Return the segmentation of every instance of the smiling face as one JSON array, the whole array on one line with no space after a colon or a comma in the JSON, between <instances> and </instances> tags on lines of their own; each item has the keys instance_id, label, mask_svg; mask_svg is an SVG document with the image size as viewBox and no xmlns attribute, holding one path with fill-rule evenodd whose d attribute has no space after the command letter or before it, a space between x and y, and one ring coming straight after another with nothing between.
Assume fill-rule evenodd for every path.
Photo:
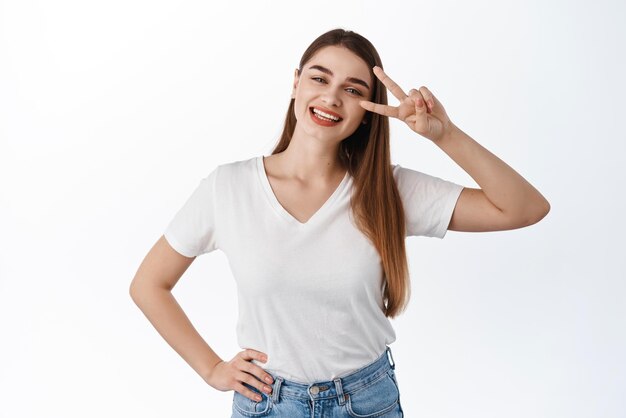
<instances>
[{"instance_id":1,"label":"smiling face","mask_svg":"<svg viewBox=\"0 0 626 418\"><path fill-rule=\"evenodd\" d=\"M366 111L358 104L362 100L369 100L371 95L372 77L367 64L358 56L343 46L327 46L317 51L308 62L304 64L300 74L296 71L292 96L295 100L295 116L297 120L294 134L303 134L328 141L339 142L351 135L359 126L363 122Z\"/></svg>"}]
</instances>

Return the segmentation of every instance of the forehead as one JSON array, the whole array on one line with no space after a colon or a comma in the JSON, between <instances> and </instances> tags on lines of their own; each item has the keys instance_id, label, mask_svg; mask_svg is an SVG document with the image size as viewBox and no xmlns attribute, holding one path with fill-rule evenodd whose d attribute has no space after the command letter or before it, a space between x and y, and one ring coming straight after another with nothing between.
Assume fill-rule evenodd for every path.
<instances>
[{"instance_id":1,"label":"forehead","mask_svg":"<svg viewBox=\"0 0 626 418\"><path fill-rule=\"evenodd\" d=\"M305 70L314 65L321 65L331 70L335 76L342 78L353 77L371 81L370 70L366 62L357 55L345 47L339 46L326 46L317 51L304 66Z\"/></svg>"}]
</instances>

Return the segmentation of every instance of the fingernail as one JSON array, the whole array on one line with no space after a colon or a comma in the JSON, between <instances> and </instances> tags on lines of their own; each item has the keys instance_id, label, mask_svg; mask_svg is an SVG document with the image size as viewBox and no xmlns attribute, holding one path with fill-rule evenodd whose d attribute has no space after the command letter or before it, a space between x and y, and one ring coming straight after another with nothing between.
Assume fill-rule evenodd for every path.
<instances>
[{"instance_id":1,"label":"fingernail","mask_svg":"<svg viewBox=\"0 0 626 418\"><path fill-rule=\"evenodd\" d=\"M272 383L272 381L270 377L266 376L265 379L266 382L268 383Z\"/></svg>"},{"instance_id":2,"label":"fingernail","mask_svg":"<svg viewBox=\"0 0 626 418\"><path fill-rule=\"evenodd\" d=\"M261 396L257 396L259 395L255 396L255 398L257 401L261 401L262 400Z\"/></svg>"}]
</instances>

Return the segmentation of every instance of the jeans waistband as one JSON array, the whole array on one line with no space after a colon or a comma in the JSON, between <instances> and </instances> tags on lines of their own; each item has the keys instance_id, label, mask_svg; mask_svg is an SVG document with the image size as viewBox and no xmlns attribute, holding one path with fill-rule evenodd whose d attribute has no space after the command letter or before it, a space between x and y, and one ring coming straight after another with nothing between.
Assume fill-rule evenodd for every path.
<instances>
[{"instance_id":1,"label":"jeans waistband","mask_svg":"<svg viewBox=\"0 0 626 418\"><path fill-rule=\"evenodd\" d=\"M384 353L374 362L346 376L328 381L318 382L308 385L287 380L279 376L274 376L274 382L272 385L272 394L270 396L275 404L279 402L279 396L286 396L299 399L314 400L328 399L338 397L341 406L346 400L344 395L349 394L365 386L378 379L382 375L396 368L391 351L388 346Z\"/></svg>"}]
</instances>

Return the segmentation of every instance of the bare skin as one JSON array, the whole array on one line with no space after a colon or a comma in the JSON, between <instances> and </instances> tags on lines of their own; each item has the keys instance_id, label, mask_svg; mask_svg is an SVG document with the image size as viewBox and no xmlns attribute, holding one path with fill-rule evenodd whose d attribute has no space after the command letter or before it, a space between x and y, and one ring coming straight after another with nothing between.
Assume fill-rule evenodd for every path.
<instances>
[{"instance_id":1,"label":"bare skin","mask_svg":"<svg viewBox=\"0 0 626 418\"><path fill-rule=\"evenodd\" d=\"M172 294L172 290L180 278L195 259L183 256L173 249L162 235L143 260L130 285L130 294L133 300L164 339L210 386L221 391L234 390L251 399L259 401L257 394L242 384L244 382L267 394L271 393L271 387L263 383L264 379L269 379L266 383L272 384L272 377L260 367L249 361L253 359L265 362L266 354L249 348L238 353L229 361L222 360L211 348L199 334Z\"/></svg>"},{"instance_id":2,"label":"bare skin","mask_svg":"<svg viewBox=\"0 0 626 418\"><path fill-rule=\"evenodd\" d=\"M267 176L276 198L286 211L303 224L308 221L327 200L344 178L346 171L337 156L338 147L341 141L353 133L363 121L366 111L360 106L360 101L371 96L370 89L372 78L366 63L359 57L344 47L330 46L318 50L303 67L301 72L295 71L292 96L295 101L295 114L297 122L292 138L287 149L282 152L264 158L264 164ZM331 111L341 116L342 121L335 126L319 126L310 112L312 107ZM362 80L364 84L353 81Z\"/></svg>"},{"instance_id":3,"label":"bare skin","mask_svg":"<svg viewBox=\"0 0 626 418\"><path fill-rule=\"evenodd\" d=\"M325 191L334 190L344 176L346 171L338 157L339 144L354 132L364 120L366 112L360 105L360 101L371 97L372 78L367 64L359 57L344 47L328 46L317 51L303 67L301 72L295 71L292 94L294 100L294 112L297 122L289 145L283 152L266 157L266 171L270 180L274 179L277 186L282 182L286 188L295 190L301 185L314 194L318 192L323 195ZM324 126L317 123L311 112L313 108L332 112L341 117L341 121L333 126ZM320 198L300 191L303 196L314 202ZM361 79L365 85L352 81Z\"/></svg>"},{"instance_id":4,"label":"bare skin","mask_svg":"<svg viewBox=\"0 0 626 418\"><path fill-rule=\"evenodd\" d=\"M406 93L377 66L373 72L401 103L396 107L369 102L372 80L366 63L344 47L329 46L318 50L300 73L296 70L292 95L295 100L296 127L288 148L281 153L266 157L264 161L266 173L276 196L285 209L302 222L307 221L329 197L345 175L345 168L341 166L337 153L340 142L355 131L368 111L402 120L415 132L430 140L447 154L479 184L481 188L464 188L458 200L448 229L459 231L492 231L519 228L538 222L549 212L550 206L547 200L517 172L462 131L451 122L439 100L425 87ZM131 297L165 340L209 385L221 391L233 390L253 400L261 400L245 383L265 393L271 393L271 388L262 382L272 383L271 376L251 360L265 361L266 353L246 348L228 361L222 360L200 336L170 292L195 258L185 257L174 250L164 238L160 237L141 264L130 286ZM341 116L339 123L325 122L313 115L316 110Z\"/></svg>"},{"instance_id":5,"label":"bare skin","mask_svg":"<svg viewBox=\"0 0 626 418\"><path fill-rule=\"evenodd\" d=\"M352 78L364 79L370 86L372 81L366 63L347 49L338 47L327 47L316 52L300 75L296 71L292 96L296 99L296 128L289 146L284 152L266 158L266 173L277 198L296 219L305 222L322 206L344 177L345 171L337 157L338 144L353 132L362 121L365 111L359 104L359 100L369 98L369 90L363 86L347 81ZM209 385L221 391L233 390L252 400L261 401L257 394L242 384L246 383L263 392L270 394L272 389L264 383L272 384L271 376L251 360L264 362L263 357L268 354L249 348L238 353L229 361L222 360L201 337L171 293L174 286L195 258L185 257L174 250L162 236L143 260L131 284L130 291L131 297L164 339ZM311 117L310 110L312 106L330 110L340 114L343 120L335 127L328 129L315 123ZM320 65L333 71L333 77L310 66Z\"/></svg>"},{"instance_id":6,"label":"bare skin","mask_svg":"<svg viewBox=\"0 0 626 418\"><path fill-rule=\"evenodd\" d=\"M267 177L273 192L282 207L301 223L306 223L321 207L329 198L340 184L345 175L345 170L339 171L326 181L320 181L320 184L313 184L297 179L291 178L283 172L281 170L280 158L282 153L278 153L264 158L264 164Z\"/></svg>"},{"instance_id":7,"label":"bare skin","mask_svg":"<svg viewBox=\"0 0 626 418\"><path fill-rule=\"evenodd\" d=\"M481 232L516 229L534 224L546 216L550 209L550 204L535 188L518 173L503 161L489 151L451 122L443 106L430 90L423 85L419 90L411 89L408 94L379 67L374 67L374 73L388 89L400 102L398 106L383 105L364 100L360 103L364 109L384 116L396 118L406 123L409 128L420 135L430 140L449 156L475 180L481 188L464 188L458 200L448 230L475 232Z\"/></svg>"}]
</instances>

